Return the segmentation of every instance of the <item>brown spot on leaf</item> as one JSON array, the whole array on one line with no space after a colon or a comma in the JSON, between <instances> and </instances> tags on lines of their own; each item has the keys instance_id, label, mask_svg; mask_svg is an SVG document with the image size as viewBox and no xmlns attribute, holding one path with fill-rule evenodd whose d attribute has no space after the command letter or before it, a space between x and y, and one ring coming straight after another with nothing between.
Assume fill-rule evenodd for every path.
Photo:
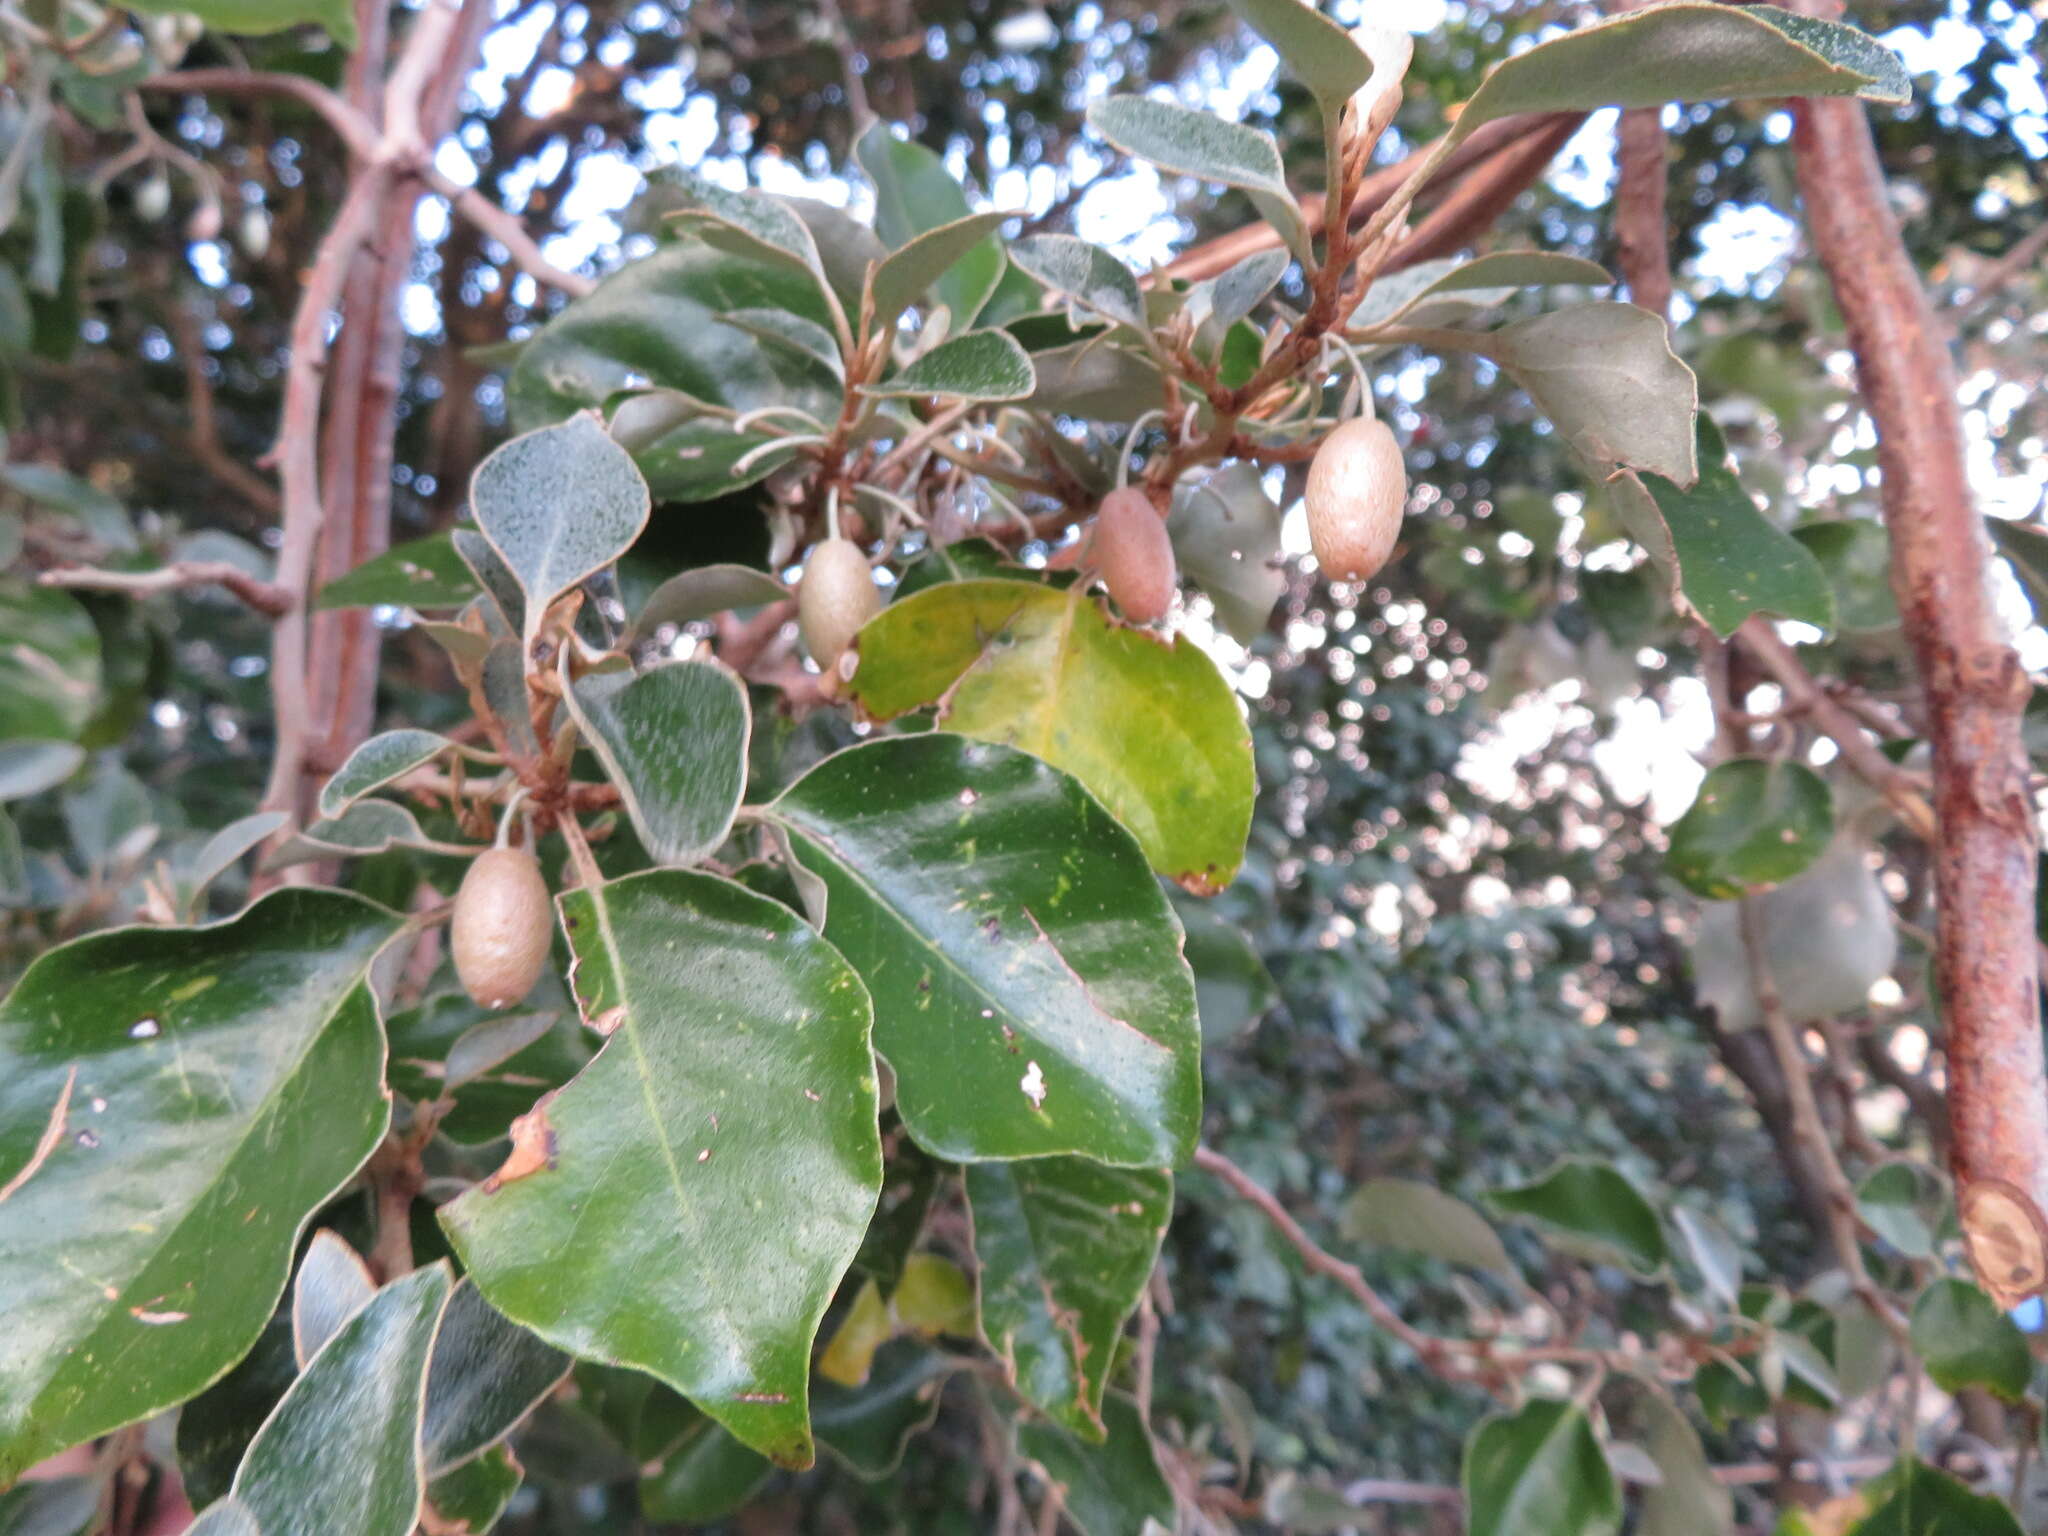
<instances>
[{"instance_id":1,"label":"brown spot on leaf","mask_svg":"<svg viewBox=\"0 0 2048 1536\"><path fill-rule=\"evenodd\" d=\"M557 1136L547 1117L547 1109L553 1095L543 1097L532 1111L513 1120L510 1127L511 1151L499 1169L485 1179L481 1187L485 1194L495 1193L507 1184L556 1167Z\"/></svg>"}]
</instances>

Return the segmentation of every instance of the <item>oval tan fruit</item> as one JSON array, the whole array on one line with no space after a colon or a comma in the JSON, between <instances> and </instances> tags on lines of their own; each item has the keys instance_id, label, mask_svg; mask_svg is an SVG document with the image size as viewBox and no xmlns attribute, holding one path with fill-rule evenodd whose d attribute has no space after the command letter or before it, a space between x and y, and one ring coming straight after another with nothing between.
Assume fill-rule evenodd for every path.
<instances>
[{"instance_id":1,"label":"oval tan fruit","mask_svg":"<svg viewBox=\"0 0 2048 1536\"><path fill-rule=\"evenodd\" d=\"M1317 560L1327 577L1344 580L1366 580L1384 566L1399 537L1408 484L1401 449L1390 428L1376 419L1362 416L1341 424L1328 435L1310 463L1305 492L1308 533Z\"/></svg>"},{"instance_id":2,"label":"oval tan fruit","mask_svg":"<svg viewBox=\"0 0 2048 1536\"><path fill-rule=\"evenodd\" d=\"M1166 524L1144 492L1134 486L1114 490L1103 499L1096 515L1093 550L1099 571L1110 594L1125 617L1135 623L1158 623L1170 612L1177 587L1177 568Z\"/></svg>"},{"instance_id":3,"label":"oval tan fruit","mask_svg":"<svg viewBox=\"0 0 2048 1536\"><path fill-rule=\"evenodd\" d=\"M451 947L457 974L467 992L479 1006L496 1009L517 1005L531 992L547 959L553 932L552 908L546 884L535 858L524 849L494 848L481 853L472 863L456 896L451 923Z\"/></svg>"},{"instance_id":4,"label":"oval tan fruit","mask_svg":"<svg viewBox=\"0 0 2048 1536\"><path fill-rule=\"evenodd\" d=\"M807 649L821 669L830 673L861 627L883 607L882 595L873 580L867 558L852 540L836 537L823 540L813 549L801 579L798 596L799 625Z\"/></svg>"}]
</instances>

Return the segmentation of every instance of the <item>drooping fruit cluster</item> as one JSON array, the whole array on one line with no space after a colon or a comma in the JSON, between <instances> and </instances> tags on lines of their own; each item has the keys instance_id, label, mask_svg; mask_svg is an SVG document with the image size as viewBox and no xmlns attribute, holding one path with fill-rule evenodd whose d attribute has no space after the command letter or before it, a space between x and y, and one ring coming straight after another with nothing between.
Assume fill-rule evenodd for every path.
<instances>
[{"instance_id":1,"label":"drooping fruit cluster","mask_svg":"<svg viewBox=\"0 0 2048 1536\"><path fill-rule=\"evenodd\" d=\"M1317 560L1327 577L1344 580L1365 580L1384 566L1399 537L1408 484L1401 449L1390 428L1373 417L1359 417L1343 423L1329 433L1315 454L1307 476L1305 499L1309 537Z\"/></svg>"},{"instance_id":2,"label":"drooping fruit cluster","mask_svg":"<svg viewBox=\"0 0 2048 1536\"><path fill-rule=\"evenodd\" d=\"M548 957L553 927L549 893L536 859L525 849L504 847L488 849L474 859L457 894L451 920L451 947L457 974L469 996L482 1007L497 1009L516 1005L531 992Z\"/></svg>"},{"instance_id":3,"label":"drooping fruit cluster","mask_svg":"<svg viewBox=\"0 0 2048 1536\"><path fill-rule=\"evenodd\" d=\"M1107 494L1096 514L1093 553L1102 579L1122 614L1133 623L1158 623L1170 612L1177 588L1177 566L1165 522L1144 492L1136 487L1122 487Z\"/></svg>"},{"instance_id":4,"label":"drooping fruit cluster","mask_svg":"<svg viewBox=\"0 0 2048 1536\"><path fill-rule=\"evenodd\" d=\"M802 576L798 594L798 622L807 649L821 669L830 674L862 626L883 607L882 594L875 585L867 558L852 540L834 536L821 541L813 549Z\"/></svg>"}]
</instances>

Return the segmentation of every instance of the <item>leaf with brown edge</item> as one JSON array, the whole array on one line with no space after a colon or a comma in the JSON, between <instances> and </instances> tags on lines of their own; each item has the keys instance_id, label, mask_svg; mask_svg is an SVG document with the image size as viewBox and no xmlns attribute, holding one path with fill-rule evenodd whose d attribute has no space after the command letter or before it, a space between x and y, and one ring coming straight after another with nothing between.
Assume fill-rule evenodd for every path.
<instances>
[{"instance_id":1,"label":"leaf with brown edge","mask_svg":"<svg viewBox=\"0 0 2048 1536\"><path fill-rule=\"evenodd\" d=\"M840 954L786 908L715 876L661 868L564 894L558 904L577 962L572 982L585 1017L618 1019L593 1061L515 1127L513 1155L494 1177L442 1208L441 1221L485 1301L559 1349L648 1372L690 1399L754 1450L797 1468L813 1459L806 1407L812 1342L827 1304L858 1249L877 1200L881 1166L868 994Z\"/></svg>"}]
</instances>

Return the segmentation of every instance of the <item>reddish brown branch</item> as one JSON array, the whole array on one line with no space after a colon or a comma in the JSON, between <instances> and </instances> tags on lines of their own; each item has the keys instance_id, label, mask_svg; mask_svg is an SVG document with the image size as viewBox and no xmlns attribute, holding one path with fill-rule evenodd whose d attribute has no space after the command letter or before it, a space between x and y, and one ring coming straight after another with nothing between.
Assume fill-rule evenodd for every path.
<instances>
[{"instance_id":1,"label":"reddish brown branch","mask_svg":"<svg viewBox=\"0 0 2048 1536\"><path fill-rule=\"evenodd\" d=\"M1563 120L1575 127L1584 120L1581 113L1512 116L1480 126L1447 157L1423 191L1440 188L1457 181L1473 168L1505 148L1552 130ZM1280 234L1266 223L1256 223L1211 240L1184 253L1164 269L1168 277L1196 281L1216 275L1250 256L1282 245ZM1359 225L1384 205L1429 158L1434 146L1426 146L1363 179L1351 209L1351 224ZM1320 200L1311 199L1303 210L1311 236L1320 232L1325 218Z\"/></svg>"},{"instance_id":2,"label":"reddish brown branch","mask_svg":"<svg viewBox=\"0 0 2048 1536\"><path fill-rule=\"evenodd\" d=\"M1562 114L1524 137L1516 138L1473 167L1398 247L1380 269L1383 274L1451 254L1467 246L1492 225L1539 176L1577 130L1582 119L1573 114Z\"/></svg>"},{"instance_id":3,"label":"reddish brown branch","mask_svg":"<svg viewBox=\"0 0 2048 1536\"><path fill-rule=\"evenodd\" d=\"M2042 1289L2048 1234L2048 1079L2044 1079L2034 924L2037 839L2021 722L2030 684L1999 624L1986 583L1986 540L1968 480L1964 439L1948 347L1888 207L1884 179L1862 106L1832 98L1794 103L1796 165L1811 238L1845 320L1865 403L1876 424L1894 588L1925 696L1934 761L1938 971L1947 1030L1953 1163L1967 1240L1981 1280L2005 1306Z\"/></svg>"},{"instance_id":4,"label":"reddish brown branch","mask_svg":"<svg viewBox=\"0 0 2048 1536\"><path fill-rule=\"evenodd\" d=\"M1668 177L1666 142L1659 109L1639 108L1622 112L1618 127L1618 173L1613 222L1618 264L1632 302L1659 315L1668 314L1672 285L1666 205Z\"/></svg>"},{"instance_id":5,"label":"reddish brown branch","mask_svg":"<svg viewBox=\"0 0 2048 1536\"><path fill-rule=\"evenodd\" d=\"M1736 633L1735 643L1776 681L1784 697L1785 713L1802 715L1835 743L1846 765L1885 797L1904 825L1918 837L1931 840L1935 834L1935 815L1914 777L1886 756L1847 708L1819 686L1791 646L1784 642L1768 619L1753 617Z\"/></svg>"}]
</instances>

